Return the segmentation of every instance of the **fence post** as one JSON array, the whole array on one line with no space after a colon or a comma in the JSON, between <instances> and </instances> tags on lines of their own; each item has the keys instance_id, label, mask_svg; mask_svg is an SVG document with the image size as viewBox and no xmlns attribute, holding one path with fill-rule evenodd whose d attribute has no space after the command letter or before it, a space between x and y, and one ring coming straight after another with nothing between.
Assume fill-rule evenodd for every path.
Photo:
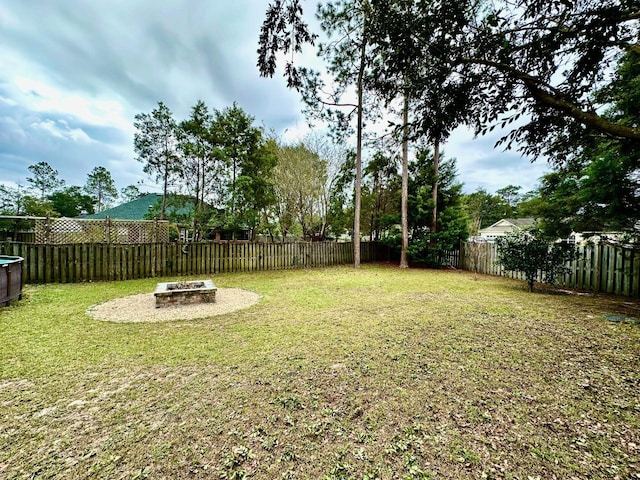
<instances>
[{"instance_id":1,"label":"fence post","mask_svg":"<svg viewBox=\"0 0 640 480\"><path fill-rule=\"evenodd\" d=\"M155 243L159 240L157 238L158 232L158 222L157 217L154 217L152 227L152 242Z\"/></svg>"},{"instance_id":2,"label":"fence post","mask_svg":"<svg viewBox=\"0 0 640 480\"><path fill-rule=\"evenodd\" d=\"M106 216L105 221L105 229L106 243L110 245L111 235L111 220L110 216Z\"/></svg>"},{"instance_id":3,"label":"fence post","mask_svg":"<svg viewBox=\"0 0 640 480\"><path fill-rule=\"evenodd\" d=\"M52 230L51 224L51 220L49 216L50 215L47 215L45 221L45 225L44 232L45 234L44 243L50 243L51 239L51 228Z\"/></svg>"}]
</instances>

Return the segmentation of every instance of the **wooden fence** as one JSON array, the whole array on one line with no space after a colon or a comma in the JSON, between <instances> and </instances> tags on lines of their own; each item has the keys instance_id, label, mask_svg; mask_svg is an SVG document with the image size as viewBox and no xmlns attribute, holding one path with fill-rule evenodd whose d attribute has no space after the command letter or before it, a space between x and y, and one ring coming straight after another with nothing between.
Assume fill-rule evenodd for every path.
<instances>
[{"instance_id":1,"label":"wooden fence","mask_svg":"<svg viewBox=\"0 0 640 480\"><path fill-rule=\"evenodd\" d=\"M5 242L0 244L0 254L24 257L23 283L64 283L106 280L125 280L142 278L239 272L318 267L353 263L353 248L351 243L322 242L308 243L273 244L210 242L186 243L116 244L98 243L70 244L60 245ZM384 248L377 243L362 242L361 247L361 262L376 261Z\"/></svg>"},{"instance_id":2,"label":"wooden fence","mask_svg":"<svg viewBox=\"0 0 640 480\"><path fill-rule=\"evenodd\" d=\"M609 293L631 297L640 298L640 250L611 245L576 246L578 251L577 258L568 264L570 272L559 279L559 285L569 288L592 291L598 293ZM513 278L524 279L523 275L506 271L496 264L497 256L497 245L493 243L475 244L463 243L461 268L474 271L474 257L477 261L477 271L484 274L509 276Z\"/></svg>"}]
</instances>

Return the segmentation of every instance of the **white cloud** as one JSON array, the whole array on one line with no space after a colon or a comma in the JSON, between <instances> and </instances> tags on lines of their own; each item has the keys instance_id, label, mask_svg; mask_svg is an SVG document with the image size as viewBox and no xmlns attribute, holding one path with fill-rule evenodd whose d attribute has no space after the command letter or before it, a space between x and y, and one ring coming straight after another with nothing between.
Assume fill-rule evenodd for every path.
<instances>
[{"instance_id":1,"label":"white cloud","mask_svg":"<svg viewBox=\"0 0 640 480\"><path fill-rule=\"evenodd\" d=\"M43 120L45 121L35 122L31 124L32 128L41 130L47 132L52 136L61 139L81 143L91 143L92 139L80 128L70 128L65 121L61 120L57 122L50 120Z\"/></svg>"},{"instance_id":2,"label":"white cloud","mask_svg":"<svg viewBox=\"0 0 640 480\"><path fill-rule=\"evenodd\" d=\"M131 122L126 116L122 105L117 99L111 98L91 98L79 93L64 90L42 80L29 78L23 76L14 78L14 83L21 95L17 101L24 107L33 111L52 114L73 116L80 122L98 126L107 126L120 128L126 131L133 129Z\"/></svg>"},{"instance_id":3,"label":"white cloud","mask_svg":"<svg viewBox=\"0 0 640 480\"><path fill-rule=\"evenodd\" d=\"M444 147L446 157L456 157L460 179L466 184L464 189L468 194L482 187L491 193L508 185L516 185L521 186L523 192L533 190L536 186L540 177L550 169L545 160L539 160L533 163L516 151L505 151L494 146L498 139L508 131L494 131L491 135L475 138L473 133L468 127L460 127L455 129Z\"/></svg>"},{"instance_id":4,"label":"white cloud","mask_svg":"<svg viewBox=\"0 0 640 480\"><path fill-rule=\"evenodd\" d=\"M19 104L14 100L0 95L0 102L8 106L16 106Z\"/></svg>"}]
</instances>

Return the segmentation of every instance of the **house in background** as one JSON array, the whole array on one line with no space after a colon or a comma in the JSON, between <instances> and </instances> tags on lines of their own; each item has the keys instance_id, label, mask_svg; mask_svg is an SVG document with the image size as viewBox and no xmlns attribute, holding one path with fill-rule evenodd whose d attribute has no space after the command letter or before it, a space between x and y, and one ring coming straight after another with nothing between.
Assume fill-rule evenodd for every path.
<instances>
[{"instance_id":1,"label":"house in background","mask_svg":"<svg viewBox=\"0 0 640 480\"><path fill-rule=\"evenodd\" d=\"M104 219L108 217L113 219L128 220L141 220L145 219L145 215L151 210L154 205L161 201L163 195L152 193L150 194L145 194L133 200L97 213L82 216L82 218L97 219Z\"/></svg>"},{"instance_id":2,"label":"house in background","mask_svg":"<svg viewBox=\"0 0 640 480\"><path fill-rule=\"evenodd\" d=\"M495 240L495 238L511 233L517 230L529 228L534 226L535 222L535 218L518 218L516 219L502 219L495 223L485 228L479 230L478 236L489 241Z\"/></svg>"},{"instance_id":3,"label":"house in background","mask_svg":"<svg viewBox=\"0 0 640 480\"><path fill-rule=\"evenodd\" d=\"M174 222L177 229L176 239L187 242L204 239L209 240L233 240L244 241L248 240L249 231L245 228L238 231L234 231L222 228L206 228L198 238L194 238L194 231L191 219L193 215L194 208L192 202L186 197L180 197L176 206L168 196L167 217ZM152 210L158 211L162 198L162 194L148 193L133 200L97 213L83 216L82 218L93 219L104 219L108 217L114 220L144 220ZM218 212L223 213L223 209Z\"/></svg>"}]
</instances>

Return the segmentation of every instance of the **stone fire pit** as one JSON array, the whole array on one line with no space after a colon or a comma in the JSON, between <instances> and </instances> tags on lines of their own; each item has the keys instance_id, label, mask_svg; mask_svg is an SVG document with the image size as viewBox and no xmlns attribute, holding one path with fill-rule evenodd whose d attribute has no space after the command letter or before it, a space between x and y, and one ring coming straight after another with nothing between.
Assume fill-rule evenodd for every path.
<instances>
[{"instance_id":1,"label":"stone fire pit","mask_svg":"<svg viewBox=\"0 0 640 480\"><path fill-rule=\"evenodd\" d=\"M212 280L197 280L195 281L185 281L158 283L154 292L155 300L155 307L160 308L178 305L185 305L199 303L214 303L217 289Z\"/></svg>"}]
</instances>

